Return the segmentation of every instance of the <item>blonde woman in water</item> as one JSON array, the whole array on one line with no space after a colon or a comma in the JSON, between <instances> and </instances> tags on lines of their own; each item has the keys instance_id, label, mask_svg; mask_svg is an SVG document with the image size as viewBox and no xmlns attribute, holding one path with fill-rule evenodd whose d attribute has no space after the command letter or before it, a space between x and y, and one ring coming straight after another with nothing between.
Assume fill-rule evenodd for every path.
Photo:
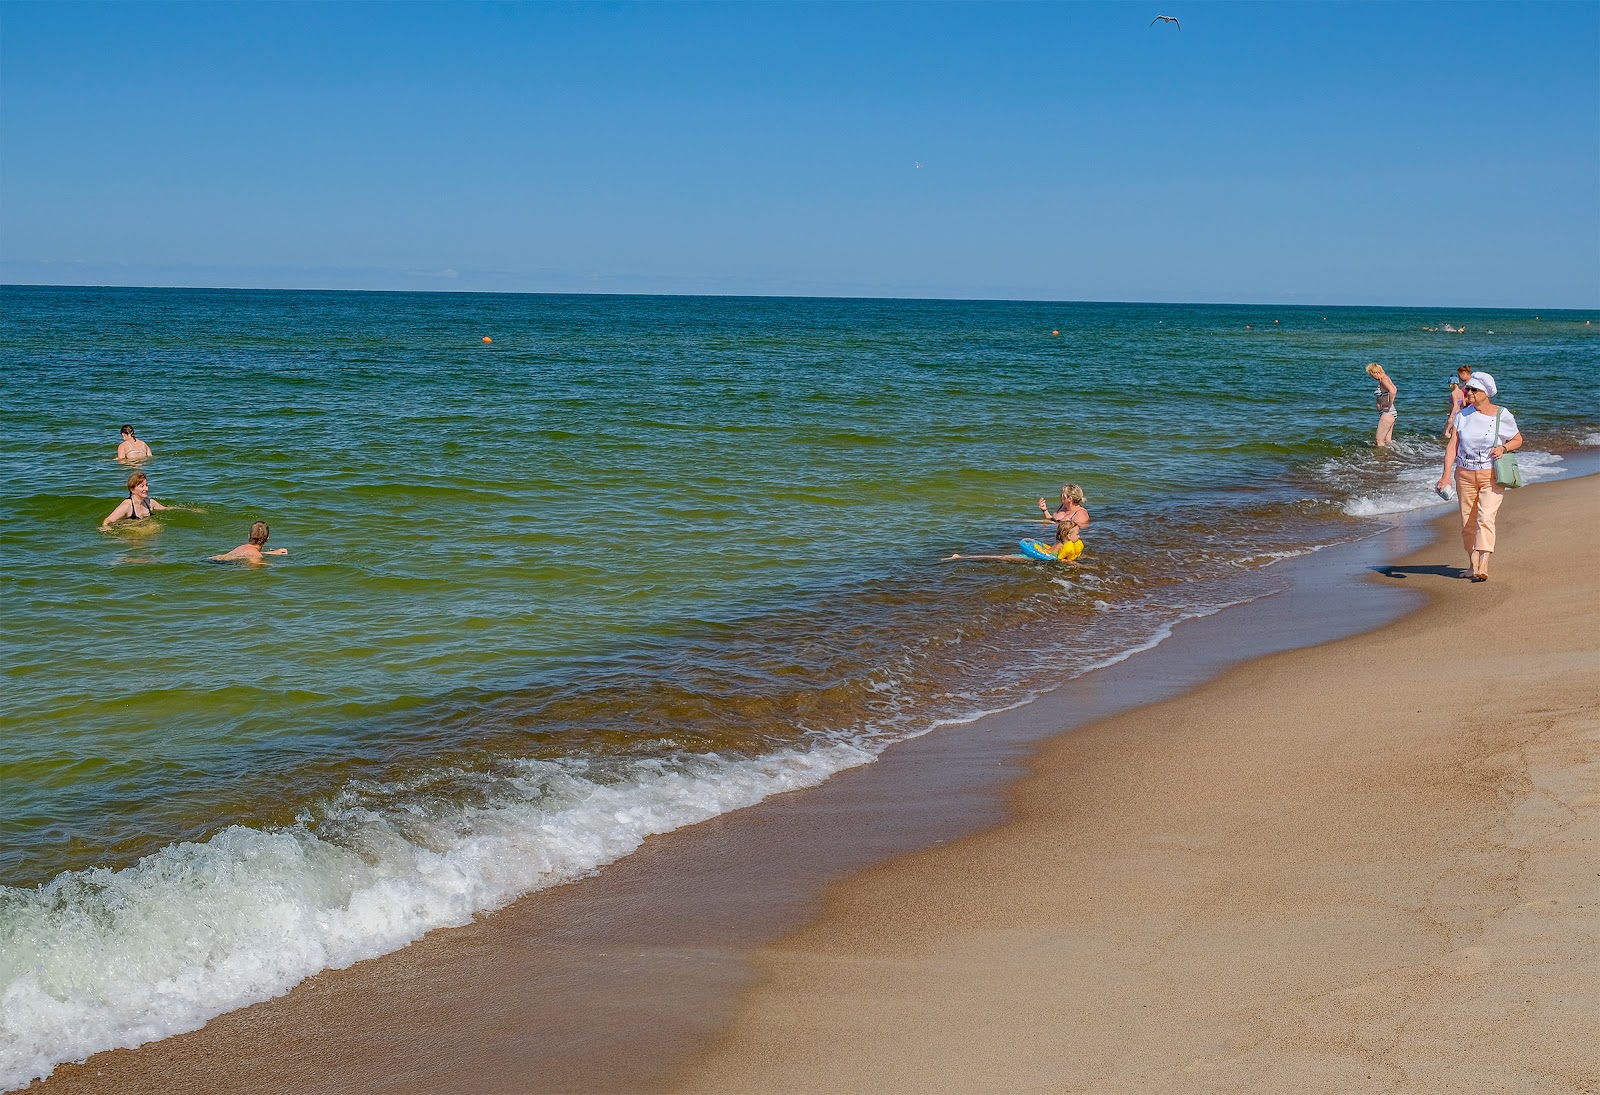
<instances>
[{"instance_id":1,"label":"blonde woman in water","mask_svg":"<svg viewBox=\"0 0 1600 1095\"><path fill-rule=\"evenodd\" d=\"M1395 406L1398 388L1388 376L1382 366L1375 362L1366 366L1366 372L1377 382L1376 405L1379 415L1376 431L1375 443L1378 448L1390 447L1396 416Z\"/></svg>"}]
</instances>

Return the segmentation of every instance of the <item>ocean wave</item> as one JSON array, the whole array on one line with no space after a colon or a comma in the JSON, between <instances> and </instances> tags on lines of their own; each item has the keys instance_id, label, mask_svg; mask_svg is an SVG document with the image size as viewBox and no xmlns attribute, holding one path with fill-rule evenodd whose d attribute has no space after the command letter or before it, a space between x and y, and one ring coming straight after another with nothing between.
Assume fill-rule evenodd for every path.
<instances>
[{"instance_id":1,"label":"ocean wave","mask_svg":"<svg viewBox=\"0 0 1600 1095\"><path fill-rule=\"evenodd\" d=\"M575 879L631 853L647 838L753 804L776 793L819 784L835 772L871 761L876 752L849 743L828 743L751 759L702 754L667 760L633 761L621 778L608 778L580 760L514 762L477 805L437 811L371 808L373 796L353 787L320 818L271 832L234 825L206 842L172 845L126 869L71 871L36 889L0 888L0 1091L48 1076L59 1063L196 1029L216 1015L282 994L313 974L397 950L436 928L461 925L526 893Z\"/></svg>"},{"instance_id":2,"label":"ocean wave","mask_svg":"<svg viewBox=\"0 0 1600 1095\"><path fill-rule=\"evenodd\" d=\"M1352 517L1368 517L1456 505L1453 491L1448 499L1442 498L1434 491L1439 469L1436 465L1405 469L1385 490L1351 497L1342 505L1343 512ZM1562 458L1558 455L1537 450L1525 450L1517 453L1518 464L1525 483L1558 477L1561 473Z\"/></svg>"},{"instance_id":3,"label":"ocean wave","mask_svg":"<svg viewBox=\"0 0 1600 1095\"><path fill-rule=\"evenodd\" d=\"M1247 569L1271 566L1289 559L1296 558L1317 552L1330 545L1324 544L1313 544L1300 548L1254 552L1229 561L1229 565L1241 569Z\"/></svg>"}]
</instances>

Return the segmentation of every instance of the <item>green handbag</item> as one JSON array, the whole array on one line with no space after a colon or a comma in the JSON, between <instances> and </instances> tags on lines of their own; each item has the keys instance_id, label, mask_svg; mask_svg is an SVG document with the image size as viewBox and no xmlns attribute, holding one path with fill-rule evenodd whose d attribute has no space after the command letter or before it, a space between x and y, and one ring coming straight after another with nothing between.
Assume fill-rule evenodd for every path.
<instances>
[{"instance_id":1,"label":"green handbag","mask_svg":"<svg viewBox=\"0 0 1600 1095\"><path fill-rule=\"evenodd\" d=\"M1519 468L1514 455L1507 450L1502 456L1493 460L1494 479L1496 484L1503 488L1514 488L1522 485ZM1494 430L1491 439L1491 447L1500 443L1499 432L1502 408L1497 408Z\"/></svg>"}]
</instances>

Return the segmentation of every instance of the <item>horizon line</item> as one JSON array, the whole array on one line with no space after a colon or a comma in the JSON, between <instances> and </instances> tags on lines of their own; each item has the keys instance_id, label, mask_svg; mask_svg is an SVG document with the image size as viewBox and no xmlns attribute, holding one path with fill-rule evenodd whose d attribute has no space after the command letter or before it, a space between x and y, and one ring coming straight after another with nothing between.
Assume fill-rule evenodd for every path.
<instances>
[{"instance_id":1,"label":"horizon line","mask_svg":"<svg viewBox=\"0 0 1600 1095\"><path fill-rule=\"evenodd\" d=\"M1305 302L1137 300L935 296L844 294L646 292L599 291L434 289L392 289L336 287L216 285L131 285L96 283L0 282L0 289L97 289L141 291L287 292L475 296L612 297L629 298L803 300L836 301L890 301L936 303L978 303L1208 307L1296 308L1325 310L1381 308L1406 309L1452 309L1460 311L1482 311L1573 312L1600 311L1600 306L1557 306L1434 304L1344 304Z\"/></svg>"}]
</instances>

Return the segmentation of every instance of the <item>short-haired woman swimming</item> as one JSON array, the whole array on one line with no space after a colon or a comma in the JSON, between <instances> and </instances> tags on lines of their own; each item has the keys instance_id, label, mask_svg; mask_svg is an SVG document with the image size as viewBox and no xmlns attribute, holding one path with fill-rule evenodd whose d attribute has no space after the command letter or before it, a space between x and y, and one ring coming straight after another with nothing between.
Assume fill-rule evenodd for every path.
<instances>
[{"instance_id":1,"label":"short-haired woman swimming","mask_svg":"<svg viewBox=\"0 0 1600 1095\"><path fill-rule=\"evenodd\" d=\"M212 556L211 560L221 562L240 561L250 563L260 563L264 555L288 555L288 550L284 548L266 549L265 545L270 537L270 527L264 522L255 520L250 527L247 542L226 553Z\"/></svg>"}]
</instances>

